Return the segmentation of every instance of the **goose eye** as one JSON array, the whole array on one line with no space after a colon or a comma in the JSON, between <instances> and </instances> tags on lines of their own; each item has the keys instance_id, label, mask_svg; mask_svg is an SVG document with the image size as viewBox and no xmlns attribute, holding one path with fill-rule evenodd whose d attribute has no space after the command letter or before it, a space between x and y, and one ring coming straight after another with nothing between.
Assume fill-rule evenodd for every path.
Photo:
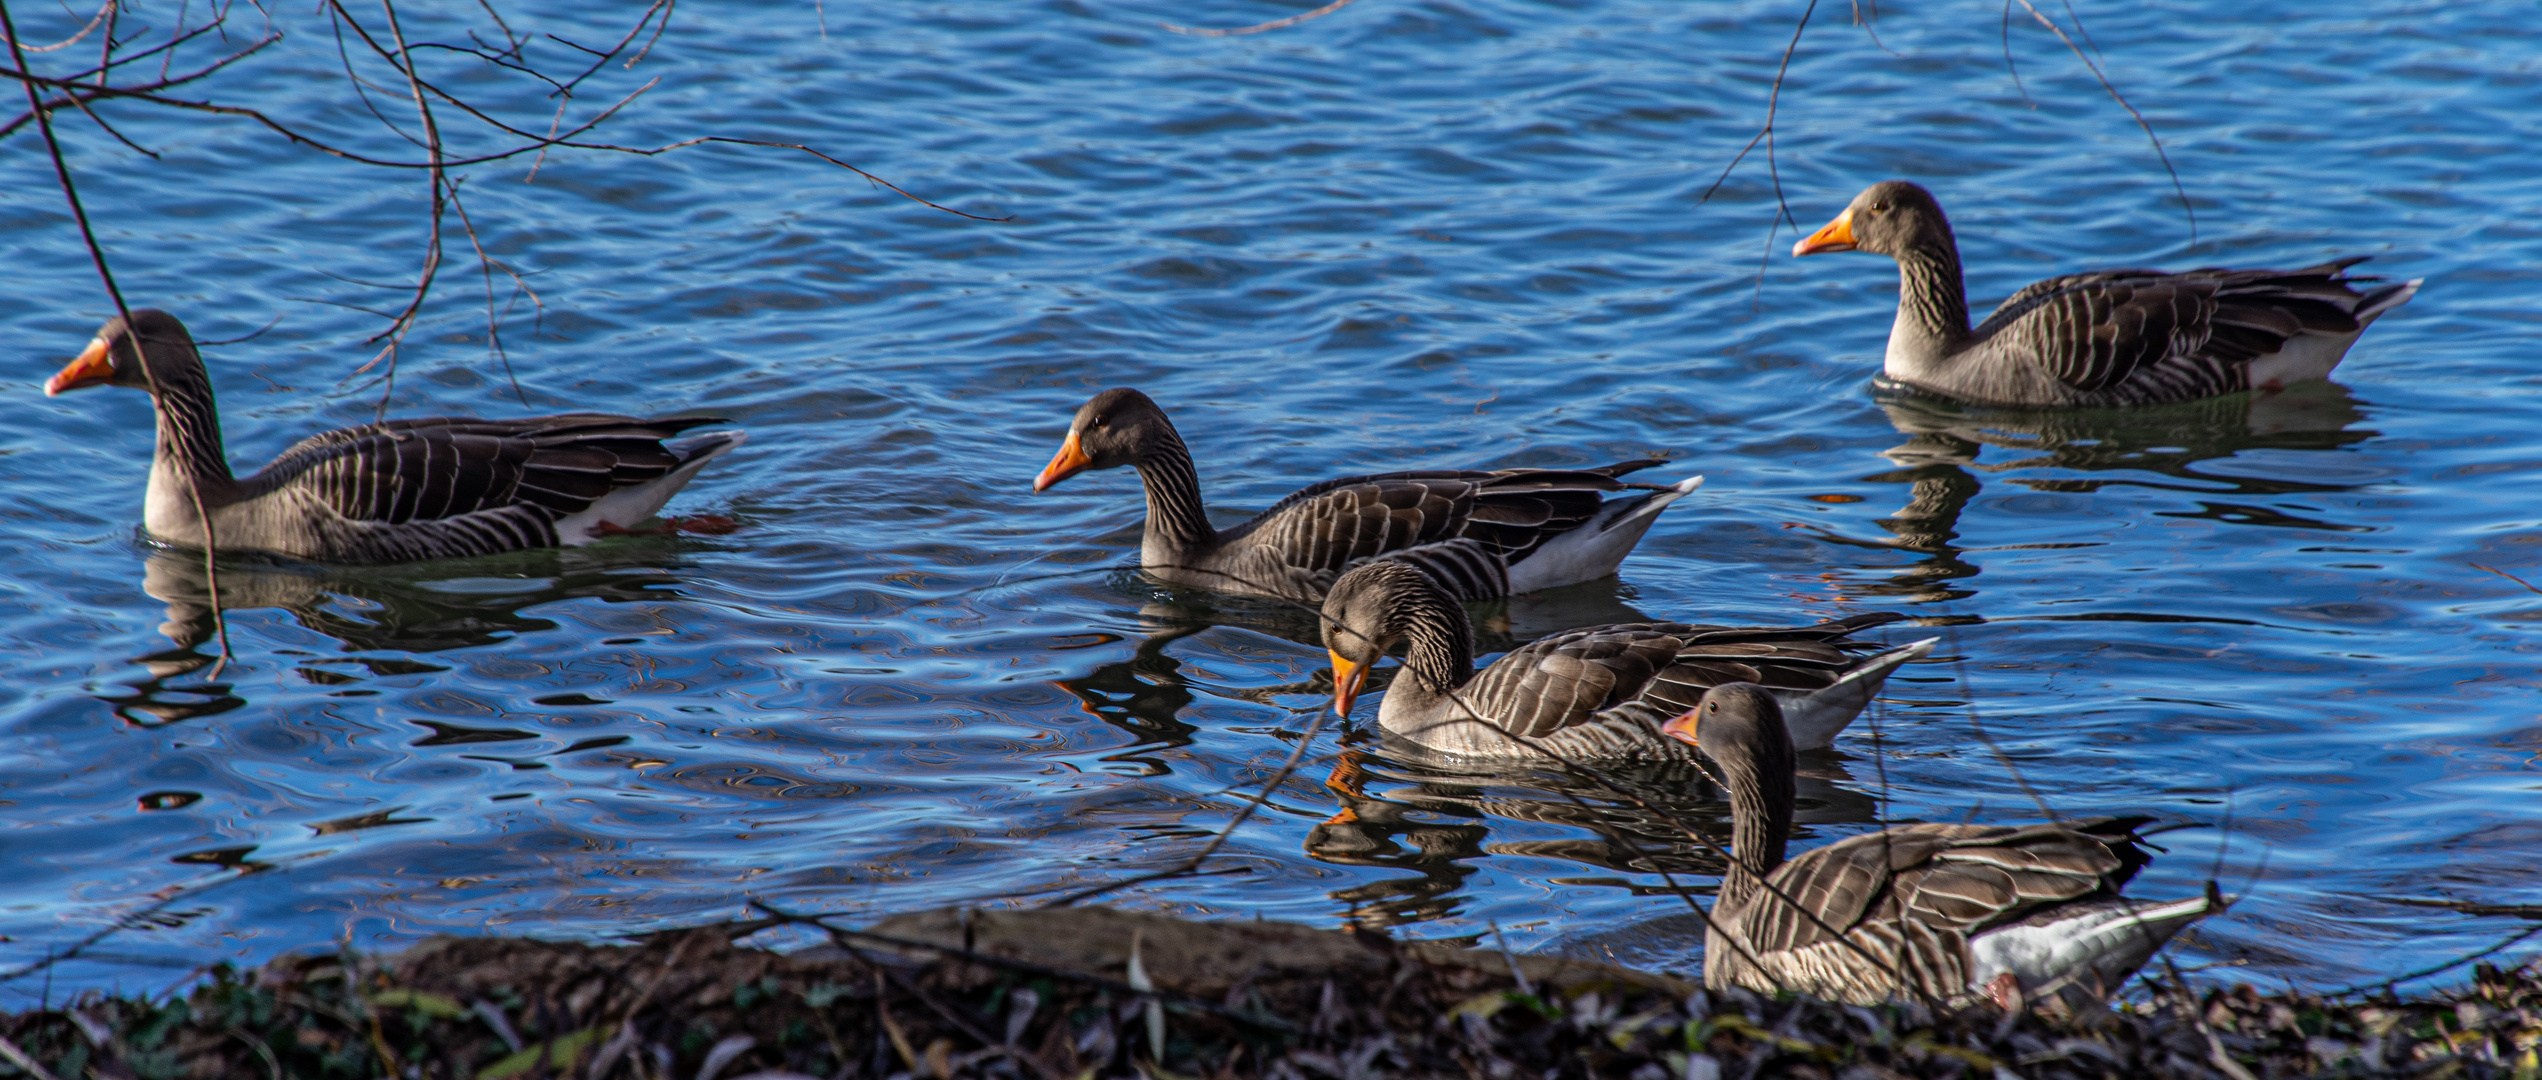
<instances>
[{"instance_id":1,"label":"goose eye","mask_svg":"<svg viewBox=\"0 0 2542 1080\"><path fill-rule=\"evenodd\" d=\"M1888 205L1884 202L1875 202L1868 208L1875 213L1884 212L1889 209Z\"/></svg>"}]
</instances>

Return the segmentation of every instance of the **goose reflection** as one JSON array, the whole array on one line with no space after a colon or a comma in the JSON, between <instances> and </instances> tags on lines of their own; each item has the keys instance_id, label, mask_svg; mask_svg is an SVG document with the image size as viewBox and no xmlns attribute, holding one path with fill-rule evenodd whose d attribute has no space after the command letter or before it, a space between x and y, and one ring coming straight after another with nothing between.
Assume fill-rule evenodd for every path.
<instances>
[{"instance_id":1,"label":"goose reflection","mask_svg":"<svg viewBox=\"0 0 2542 1080\"><path fill-rule=\"evenodd\" d=\"M461 561L361 568L225 557L218 564L219 605L227 613L273 608L287 613L300 627L336 640L346 653L428 653L484 645L558 627L554 621L521 613L561 599L591 598L611 602L678 600L680 579L633 550L610 555L578 550L528 552ZM160 631L174 647L136 658L146 676L128 684L129 694L98 696L134 725L155 726L224 713L247 704L228 683L176 684L214 664L218 649L205 650L216 633L211 584L199 553L162 548L149 553L144 567L142 591L166 606ZM310 682L348 685L370 677L445 670L439 666L402 657L355 656L311 660L299 669Z\"/></svg>"},{"instance_id":2,"label":"goose reflection","mask_svg":"<svg viewBox=\"0 0 2542 1080\"><path fill-rule=\"evenodd\" d=\"M1083 677L1054 680L1055 685L1077 697L1084 711L1134 737L1133 745L1100 758L1104 761L1136 765L1141 776L1165 775L1172 769L1156 754L1191 744L1199 728L1180 719L1180 711L1197 699L1180 671L1182 662L1164 653L1165 645L1209 628L1206 621L1186 621L1180 605L1151 605L1141 613L1152 620L1167 621L1166 627L1143 638L1129 659L1099 665ZM1077 648L1107 645L1124 640L1119 634L1097 632Z\"/></svg>"},{"instance_id":3,"label":"goose reflection","mask_svg":"<svg viewBox=\"0 0 2542 1080\"><path fill-rule=\"evenodd\" d=\"M1355 885L1332 893L1347 923L1369 929L1452 917L1459 906L1459 889L1485 856L1533 857L1577 863L1606 874L1555 879L1561 883L1606 885L1637 893L1667 894L1666 885L1605 875L1675 875L1680 886L1709 884L1724 868L1716 851L1729 846L1731 826L1727 798L1695 764L1684 760L1599 763L1597 778L1552 769L1523 767L1491 768L1426 760L1416 748L1389 742L1380 750L1347 746L1326 785L1342 805L1339 812L1310 830L1304 845L1309 856L1333 864L1395 868L1414 875ZM1795 821L1801 825L1870 822L1877 817L1876 799L1844 785L1849 778L1840 755L1815 752L1803 766ZM1574 835L1493 840L1494 820L1557 827ZM1687 834L1688 828L1713 841L1710 847Z\"/></svg>"},{"instance_id":4,"label":"goose reflection","mask_svg":"<svg viewBox=\"0 0 2542 1080\"><path fill-rule=\"evenodd\" d=\"M2199 508L2162 514L2254 525L2358 532L2364 528L2265 503L2285 496L2352 490L2383 478L2337 462L2271 463L2268 471L2199 469L2199 464L2251 451L2334 451L2379 436L2379 431L2354 428L2368 413L2345 387L2323 379L2275 393L2251 392L2173 405L2109 410L2027 410L1973 406L1918 394L1893 384L1877 384L1874 398L1907 441L1881 454L1901 468L1863 478L1871 482L1908 484L1909 499L1893 516L1877 521L1892 537L1875 539L1829 536L1837 542L1921 553L1925 559L1864 590L1864 596L1902 596L1928 601L1966 598L1974 591L1951 583L1978 576L1980 567L1964 558L1960 516L1984 485L1979 476L2045 470L2134 473L2124 478L2007 477L2012 483L2042 493L2088 494L2119 484L2187 493Z\"/></svg>"},{"instance_id":5,"label":"goose reflection","mask_svg":"<svg viewBox=\"0 0 2542 1080\"><path fill-rule=\"evenodd\" d=\"M1273 705L1284 696L1303 696L1329 701L1333 692L1330 671L1319 669L1306 681L1262 687L1231 687L1190 681L1181 671L1182 663L1165 652L1168 645L1216 626L1236 627L1279 637L1321 652L1324 644L1314 610L1297 605L1178 590L1139 608L1140 621L1147 630L1128 659L1097 665L1085 675L1054 680L1055 685L1079 699L1081 709L1134 737L1135 743L1100 760L1136 765L1142 775L1161 775L1171 770L1155 753L1190 745L1199 729L1180 719L1180 711L1197 700L1195 691ZM1611 579L1470 604L1478 654L1499 653L1553 633L1581 626L1654 621L1627 603L1631 587ZM1126 640L1120 633L1089 629L1071 648L1106 646ZM1371 671L1365 693L1381 692L1396 668Z\"/></svg>"},{"instance_id":6,"label":"goose reflection","mask_svg":"<svg viewBox=\"0 0 2542 1080\"><path fill-rule=\"evenodd\" d=\"M1466 603L1478 655L1502 652L1551 634L1584 626L1658 621L1631 605L1638 591L1618 577L1612 577L1515 596ZM1325 650L1318 606L1300 602L1244 597L1180 588L1159 589L1140 581L1138 591L1153 598L1138 611L1145 625L1162 628L1168 641L1214 625L1237 627L1296 642L1320 655Z\"/></svg>"}]
</instances>

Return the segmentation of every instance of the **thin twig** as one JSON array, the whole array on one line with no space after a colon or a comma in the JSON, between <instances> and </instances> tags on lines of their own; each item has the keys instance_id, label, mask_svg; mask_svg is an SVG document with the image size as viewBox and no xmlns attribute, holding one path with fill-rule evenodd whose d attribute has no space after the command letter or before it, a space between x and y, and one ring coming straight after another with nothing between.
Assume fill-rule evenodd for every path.
<instances>
[{"instance_id":1,"label":"thin twig","mask_svg":"<svg viewBox=\"0 0 2542 1080\"><path fill-rule=\"evenodd\" d=\"M487 254L459 197L455 183L449 197L451 206L458 213L464 229L479 260L484 277L489 348L498 358L517 398L525 407L529 404L500 339L499 323L494 303L494 288L491 277L492 272L498 265ZM503 266L504 271L514 279L517 289L527 291L528 287L518 274Z\"/></svg>"},{"instance_id":2,"label":"thin twig","mask_svg":"<svg viewBox=\"0 0 2542 1080\"><path fill-rule=\"evenodd\" d=\"M389 361L383 377L385 384L376 412L383 421L393 394L398 360L403 340L416 323L442 260L442 235L445 212L452 188L443 163L443 143L438 123L408 47L401 22L391 0L379 0L397 50L390 63L408 78L409 92L417 110L430 166L427 173L430 209L427 242L414 296L388 327L365 343L386 341L380 357ZM379 46L342 6L341 0L327 0L329 9L377 51Z\"/></svg>"},{"instance_id":3,"label":"thin twig","mask_svg":"<svg viewBox=\"0 0 2542 1080\"><path fill-rule=\"evenodd\" d=\"M2106 92L2131 116L2147 136L2175 188L2189 223L2191 247L2197 245L2197 225L2193 208L2183 185L2160 140L2144 117L2117 89L2106 76L2102 68L2055 23L2028 0L2017 0L2039 22L2046 27L2081 60Z\"/></svg>"},{"instance_id":4,"label":"thin twig","mask_svg":"<svg viewBox=\"0 0 2542 1080\"><path fill-rule=\"evenodd\" d=\"M1095 896L1152 881L1181 876L1195 870L1221 847L1297 769L1322 726L1325 712L1319 707L1288 758L1263 787L1202 849L1175 867L1131 877L1065 894L1040 905L1046 908L1067 906Z\"/></svg>"},{"instance_id":5,"label":"thin twig","mask_svg":"<svg viewBox=\"0 0 2542 1080\"><path fill-rule=\"evenodd\" d=\"M858 167L803 144L718 136L702 136L649 150L611 146L594 146L565 142L559 144L578 148L603 149L649 156L696 145L715 143L797 150L854 173L905 198L937 210L972 220L1001 223L1013 221L1014 215L991 217L964 212L927 200Z\"/></svg>"},{"instance_id":6,"label":"thin twig","mask_svg":"<svg viewBox=\"0 0 2542 1080\"><path fill-rule=\"evenodd\" d=\"M283 316L277 315L261 327L250 333L236 338L215 340L197 340L197 346L215 346L241 343L261 336L282 321Z\"/></svg>"},{"instance_id":7,"label":"thin twig","mask_svg":"<svg viewBox=\"0 0 2542 1080\"><path fill-rule=\"evenodd\" d=\"M2529 582L2515 575L2499 569L2479 564L2467 564L2474 568L2488 572L2505 578L2537 594L2542 594L2542 588L2538 588Z\"/></svg>"},{"instance_id":8,"label":"thin twig","mask_svg":"<svg viewBox=\"0 0 2542 1080\"><path fill-rule=\"evenodd\" d=\"M2017 68L2011 48L2009 35L2012 0L2003 0L2000 21L2000 32L2002 52L2007 69L2026 105L2034 111L2038 104L2029 94Z\"/></svg>"},{"instance_id":9,"label":"thin twig","mask_svg":"<svg viewBox=\"0 0 2542 1080\"><path fill-rule=\"evenodd\" d=\"M1853 22L1865 29L1868 36L1875 46L1885 53L1903 59L1904 55L1885 45L1878 36L1876 26L1878 15L1876 0L1867 4L1862 0L1852 0ZM1864 14L1866 6L1870 12L1868 16Z\"/></svg>"},{"instance_id":10,"label":"thin twig","mask_svg":"<svg viewBox=\"0 0 2542 1080\"><path fill-rule=\"evenodd\" d=\"M1955 623L1948 630L1955 659L1954 666L1960 689L1966 704L1968 719L1972 731L2009 773L2017 786L2050 822L2060 822L2064 820L2026 779L2017 763L1995 742L1980 718L1973 689L1967 677L1965 653L1959 642L1958 628Z\"/></svg>"},{"instance_id":11,"label":"thin twig","mask_svg":"<svg viewBox=\"0 0 2542 1080\"><path fill-rule=\"evenodd\" d=\"M1758 143L1767 139L1774 129L1780 90L1790 63L1808 23L1814 12L1817 0L1810 0L1783 54L1769 94L1767 116L1763 126L1743 147L1698 200L1698 205L1707 202ZM1777 200L1785 220L1791 217L1788 205L1784 204L1778 181L1776 189Z\"/></svg>"},{"instance_id":12,"label":"thin twig","mask_svg":"<svg viewBox=\"0 0 2542 1080\"><path fill-rule=\"evenodd\" d=\"M1191 27L1168 23L1158 23L1160 27L1171 32L1196 36L1213 37L1241 36L1282 29L1333 13L1351 4L1356 0L1333 0L1321 7L1292 16L1243 27L1221 29Z\"/></svg>"},{"instance_id":13,"label":"thin twig","mask_svg":"<svg viewBox=\"0 0 2542 1080\"><path fill-rule=\"evenodd\" d=\"M2542 922L2536 922L2493 946L2437 965L2398 976L2370 981L2323 993L2323 997L2340 997L2378 988L2389 990L2401 983L2440 973L2485 959L2542 933Z\"/></svg>"},{"instance_id":14,"label":"thin twig","mask_svg":"<svg viewBox=\"0 0 2542 1080\"><path fill-rule=\"evenodd\" d=\"M39 1080L59 1080L56 1076L5 1036L0 1036L0 1058L5 1058L13 1065Z\"/></svg>"},{"instance_id":15,"label":"thin twig","mask_svg":"<svg viewBox=\"0 0 2542 1080\"><path fill-rule=\"evenodd\" d=\"M159 394L154 372L146 361L139 329L109 267L108 261L77 191L49 114L32 79L21 79L50 156L60 189L68 202L96 270L123 323L125 338L131 345L133 362L142 372L155 409L159 407ZM207 684L217 679L233 656L220 597L217 567L215 526L205 507L199 483L188 481L188 491L203 532L207 591L221 653L205 678ZM6 34L17 71L29 70L6 0L0 0L0 33ZM183 438L183 425L169 425L168 430Z\"/></svg>"},{"instance_id":16,"label":"thin twig","mask_svg":"<svg viewBox=\"0 0 2542 1080\"><path fill-rule=\"evenodd\" d=\"M116 8L118 0L106 0L95 15L77 32L69 38L49 46L22 46L17 41L13 32L8 38L14 47L13 52L20 55L24 53L47 53L67 48L85 37L103 23ZM24 66L22 58L19 66Z\"/></svg>"},{"instance_id":17,"label":"thin twig","mask_svg":"<svg viewBox=\"0 0 2542 1080\"><path fill-rule=\"evenodd\" d=\"M968 945L951 945L833 925L825 920L837 916L793 914L779 910L762 898L752 897L747 903L770 914L779 923L808 924L836 937L852 937L895 948L924 950L985 965L1037 976L1069 981L1126 995L1144 994L1159 998L1173 1007L1219 1016L1259 1030L1274 1032L1294 1032L1295 1026L1275 1016L1266 1016L1231 1008L1223 1004L1161 988L1141 990L1124 981L1075 970L1049 966L992 953L980 952Z\"/></svg>"},{"instance_id":18,"label":"thin twig","mask_svg":"<svg viewBox=\"0 0 2542 1080\"><path fill-rule=\"evenodd\" d=\"M1482 724L1562 768L1566 772L1605 789L1676 828L1736 869L1730 852L1674 814L1528 736L1517 733L1481 714L1460 694L1452 690L1446 696L1466 715L1458 721ZM1761 892L1785 904L1839 944L1890 974L1898 985L1915 993L1937 1009L1945 1004L1919 984L1908 981L1896 963L1878 955L1846 933L1828 924L1823 918L1770 880L1759 880ZM1172 566L1151 569L1176 569L1217 575L1320 617L1320 609L1280 596L1277 590L1223 569L1192 566ZM1741 935L1726 932L1722 936L1754 966L1763 969ZM1712 919L1689 899L1689 905L1708 931L1714 928ZM1132 882L1188 872L1187 867L1137 879ZM1368 640L1349 627L1334 625L1340 632ZM1727 791L1727 785L1707 773L1707 778ZM1109 891L1126 882L1100 888L1093 892ZM1263 797L1267 798L1271 789L1266 787ZM1051 905L1067 902L1073 895ZM1304 743L1296 753L1303 754ZM1291 769L1297 757L1293 753Z\"/></svg>"}]
</instances>

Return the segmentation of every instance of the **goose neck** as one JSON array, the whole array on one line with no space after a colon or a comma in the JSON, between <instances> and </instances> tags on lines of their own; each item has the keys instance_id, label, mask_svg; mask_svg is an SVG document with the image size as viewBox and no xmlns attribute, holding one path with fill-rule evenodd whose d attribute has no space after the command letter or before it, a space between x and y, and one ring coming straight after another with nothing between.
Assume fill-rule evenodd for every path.
<instances>
[{"instance_id":1,"label":"goose neck","mask_svg":"<svg viewBox=\"0 0 2542 1080\"><path fill-rule=\"evenodd\" d=\"M199 359L189 363L162 363L152 365L153 391L157 430L156 469L198 489L208 498L229 495L237 483L227 460L214 394Z\"/></svg>"},{"instance_id":2,"label":"goose neck","mask_svg":"<svg viewBox=\"0 0 2542 1080\"><path fill-rule=\"evenodd\" d=\"M1434 594L1417 597L1401 608L1406 649L1402 673L1430 695L1445 695L1466 685L1474 676L1471 632L1462 605L1442 595Z\"/></svg>"},{"instance_id":3,"label":"goose neck","mask_svg":"<svg viewBox=\"0 0 2542 1080\"><path fill-rule=\"evenodd\" d=\"M1192 458L1179 436L1169 430L1134 464L1143 481L1147 506L1144 546L1151 551L1186 553L1207 549L1217 542L1217 531L1208 523Z\"/></svg>"},{"instance_id":4,"label":"goose neck","mask_svg":"<svg viewBox=\"0 0 2542 1080\"><path fill-rule=\"evenodd\" d=\"M1946 236L1920 238L1896 256L1900 274L1900 301L1887 352L1893 375L1911 376L1917 372L1894 370L1902 361L1917 367L1933 363L1963 348L1970 333L1962 270L1954 243Z\"/></svg>"},{"instance_id":5,"label":"goose neck","mask_svg":"<svg viewBox=\"0 0 2542 1080\"><path fill-rule=\"evenodd\" d=\"M1792 762L1787 758L1777 762L1758 760L1771 754L1758 754L1745 762L1718 762L1724 770L1732 808L1733 832L1731 867L1725 877L1719 895L1720 911L1735 912L1744 909L1761 889L1762 882L1783 860L1791 831L1796 789Z\"/></svg>"}]
</instances>

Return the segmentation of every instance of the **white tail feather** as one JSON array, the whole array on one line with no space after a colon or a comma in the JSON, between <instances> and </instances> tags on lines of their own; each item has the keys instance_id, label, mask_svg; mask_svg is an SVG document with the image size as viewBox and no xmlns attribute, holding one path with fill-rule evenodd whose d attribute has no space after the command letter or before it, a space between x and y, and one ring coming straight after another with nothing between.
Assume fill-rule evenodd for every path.
<instances>
[{"instance_id":1,"label":"white tail feather","mask_svg":"<svg viewBox=\"0 0 2542 1080\"><path fill-rule=\"evenodd\" d=\"M1872 657L1849 671L1833 685L1812 692L1776 691L1775 695L1783 708L1786 724L1796 750L1825 749L1859 715L1897 667L1927 655L1941 639L1937 637L1920 640Z\"/></svg>"},{"instance_id":2,"label":"white tail feather","mask_svg":"<svg viewBox=\"0 0 2542 1080\"><path fill-rule=\"evenodd\" d=\"M658 513L706 464L746 442L747 432L734 430L696 436L664 443L666 449L685 458L682 464L669 473L645 483L618 489L601 497L584 510L559 520L555 525L560 545L583 546L595 541L594 531L603 523L629 529Z\"/></svg>"},{"instance_id":3,"label":"white tail feather","mask_svg":"<svg viewBox=\"0 0 2542 1080\"><path fill-rule=\"evenodd\" d=\"M2105 998L2188 924L2231 905L2229 899L2210 895L2165 902L2136 902L2118 898L2072 905L2057 911L2066 917L2043 921L2034 918L1980 933L1969 940L1971 986L1981 989L2006 973L2016 978L2027 995L2042 996L2073 991L2093 999Z\"/></svg>"},{"instance_id":4,"label":"white tail feather","mask_svg":"<svg viewBox=\"0 0 2542 1080\"><path fill-rule=\"evenodd\" d=\"M1641 498L1610 500L1589 522L1557 536L1509 569L1509 593L1518 594L1598 579L1613 574L1665 508L1701 487L1703 477L1697 475Z\"/></svg>"}]
</instances>

